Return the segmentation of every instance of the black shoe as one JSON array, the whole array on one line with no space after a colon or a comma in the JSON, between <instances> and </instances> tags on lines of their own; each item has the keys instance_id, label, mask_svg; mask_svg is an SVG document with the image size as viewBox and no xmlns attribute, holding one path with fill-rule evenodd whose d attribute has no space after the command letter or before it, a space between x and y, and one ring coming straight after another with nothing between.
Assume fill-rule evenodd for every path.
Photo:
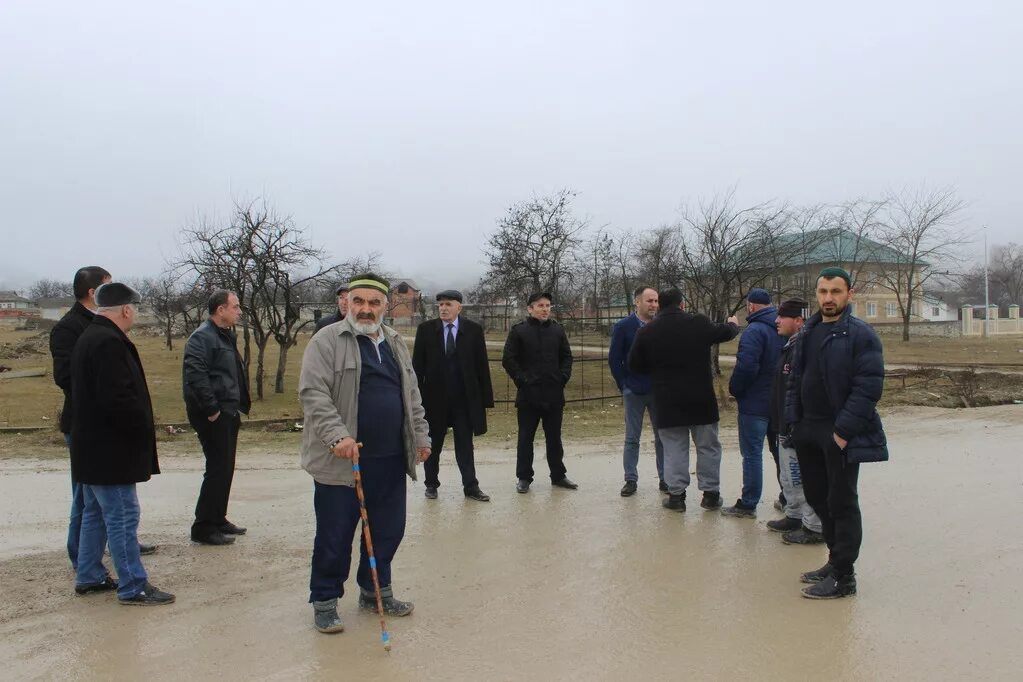
<instances>
[{"instance_id":1,"label":"black shoe","mask_svg":"<svg viewBox=\"0 0 1023 682\"><path fill-rule=\"evenodd\" d=\"M737 500L735 505L731 507L721 509L721 515L739 518L756 519L756 509L747 507L741 504L741 500Z\"/></svg>"},{"instance_id":2,"label":"black shoe","mask_svg":"<svg viewBox=\"0 0 1023 682\"><path fill-rule=\"evenodd\" d=\"M552 486L558 487L571 490L575 490L579 486L566 477L562 478L552 482Z\"/></svg>"},{"instance_id":3,"label":"black shoe","mask_svg":"<svg viewBox=\"0 0 1023 682\"><path fill-rule=\"evenodd\" d=\"M516 491L521 494L528 493L530 486L531 482L524 479L518 479L516 486Z\"/></svg>"},{"instance_id":4,"label":"black shoe","mask_svg":"<svg viewBox=\"0 0 1023 682\"><path fill-rule=\"evenodd\" d=\"M800 529L785 533L782 537L783 544L798 544L805 545L820 544L825 542L823 535L806 527L801 525Z\"/></svg>"},{"instance_id":5,"label":"black shoe","mask_svg":"<svg viewBox=\"0 0 1023 682\"><path fill-rule=\"evenodd\" d=\"M94 592L102 592L114 590L118 589L118 582L108 574L101 582L92 584L75 585L75 592L79 595L85 595Z\"/></svg>"},{"instance_id":6,"label":"black shoe","mask_svg":"<svg viewBox=\"0 0 1023 682\"><path fill-rule=\"evenodd\" d=\"M621 497L627 497L631 496L637 492L637 483L634 481L626 481L623 487L620 492Z\"/></svg>"},{"instance_id":7,"label":"black shoe","mask_svg":"<svg viewBox=\"0 0 1023 682\"><path fill-rule=\"evenodd\" d=\"M220 532L225 535L242 535L246 534L247 530L246 528L240 527L228 521L219 528Z\"/></svg>"},{"instance_id":8,"label":"black shoe","mask_svg":"<svg viewBox=\"0 0 1023 682\"><path fill-rule=\"evenodd\" d=\"M831 574L819 582L808 587L802 590L802 596L809 599L835 599L855 595L856 593L856 583L854 575L849 575L839 576Z\"/></svg>"},{"instance_id":9,"label":"black shoe","mask_svg":"<svg viewBox=\"0 0 1023 682\"><path fill-rule=\"evenodd\" d=\"M426 486L424 495L426 499L437 499L438 495L436 487L430 486Z\"/></svg>"},{"instance_id":10,"label":"black shoe","mask_svg":"<svg viewBox=\"0 0 1023 682\"><path fill-rule=\"evenodd\" d=\"M666 483L663 479L660 479L659 484L659 491L668 495L669 491L668 487Z\"/></svg>"},{"instance_id":11,"label":"black shoe","mask_svg":"<svg viewBox=\"0 0 1023 682\"><path fill-rule=\"evenodd\" d=\"M220 546L221 545L228 545L235 542L235 537L223 533L216 530L215 532L205 535L200 536L193 533L191 536L191 540L199 544Z\"/></svg>"},{"instance_id":12,"label":"black shoe","mask_svg":"<svg viewBox=\"0 0 1023 682\"><path fill-rule=\"evenodd\" d=\"M175 602L175 595L161 591L151 584L147 582L142 591L133 597L125 599L118 599L120 604L127 605L153 606L169 604Z\"/></svg>"},{"instance_id":13,"label":"black shoe","mask_svg":"<svg viewBox=\"0 0 1023 682\"><path fill-rule=\"evenodd\" d=\"M392 595L381 598L384 614L386 615L399 617L410 615L414 609L414 604L411 602L406 602L395 599ZM360 592L359 600L358 604L360 609L376 612L377 608L376 600L374 595L367 595Z\"/></svg>"},{"instance_id":14,"label":"black shoe","mask_svg":"<svg viewBox=\"0 0 1023 682\"><path fill-rule=\"evenodd\" d=\"M678 512L686 512L685 493L678 495L670 494L662 503L662 506L666 509Z\"/></svg>"},{"instance_id":15,"label":"black shoe","mask_svg":"<svg viewBox=\"0 0 1023 682\"><path fill-rule=\"evenodd\" d=\"M829 563L813 571L802 573L799 580L803 583L815 584L834 574L834 567Z\"/></svg>"},{"instance_id":16,"label":"black shoe","mask_svg":"<svg viewBox=\"0 0 1023 682\"><path fill-rule=\"evenodd\" d=\"M314 614L314 626L320 633L331 634L343 632L344 628L343 622L339 616L336 609L337 599L333 599L313 602Z\"/></svg>"},{"instance_id":17,"label":"black shoe","mask_svg":"<svg viewBox=\"0 0 1023 682\"><path fill-rule=\"evenodd\" d=\"M476 500L482 502L490 502L490 497L486 494L478 487L464 491L465 497Z\"/></svg>"},{"instance_id":18,"label":"black shoe","mask_svg":"<svg viewBox=\"0 0 1023 682\"><path fill-rule=\"evenodd\" d=\"M159 545L150 545L139 543L139 551L140 555L149 555L154 554L157 550Z\"/></svg>"},{"instance_id":19,"label":"black shoe","mask_svg":"<svg viewBox=\"0 0 1023 682\"><path fill-rule=\"evenodd\" d=\"M700 506L705 509L710 510L719 509L723 504L719 492L704 491Z\"/></svg>"},{"instance_id":20,"label":"black shoe","mask_svg":"<svg viewBox=\"0 0 1023 682\"><path fill-rule=\"evenodd\" d=\"M769 521L766 525L769 530L776 532L787 533L791 531L795 531L803 527L801 519L786 518Z\"/></svg>"}]
</instances>

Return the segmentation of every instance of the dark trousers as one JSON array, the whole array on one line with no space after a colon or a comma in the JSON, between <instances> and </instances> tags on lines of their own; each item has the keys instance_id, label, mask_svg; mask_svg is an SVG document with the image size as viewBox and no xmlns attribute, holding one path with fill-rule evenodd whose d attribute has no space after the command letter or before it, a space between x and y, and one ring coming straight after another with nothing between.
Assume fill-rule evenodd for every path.
<instances>
[{"instance_id":1,"label":"dark trousers","mask_svg":"<svg viewBox=\"0 0 1023 682\"><path fill-rule=\"evenodd\" d=\"M316 527L310 579L310 602L327 600L344 596L344 584L350 573L352 544L360 517L360 507L355 488L343 485L326 485L315 481L314 496ZM406 466L404 456L360 459L360 469L380 588L388 588L391 584L391 563L403 537L406 523ZM364 536L360 545L360 561L356 578L357 584L368 593L375 591Z\"/></svg>"},{"instance_id":2,"label":"dark trousers","mask_svg":"<svg viewBox=\"0 0 1023 682\"><path fill-rule=\"evenodd\" d=\"M844 453L833 440L834 424L829 421L804 421L796 425L793 439L802 475L802 483L807 501L821 520L823 534L829 549L829 561L840 575L852 574L862 540L862 520L858 500L857 487L859 464L847 462Z\"/></svg>"},{"instance_id":3,"label":"dark trousers","mask_svg":"<svg viewBox=\"0 0 1023 682\"><path fill-rule=\"evenodd\" d=\"M467 408L463 406L453 406L450 410L446 423L452 427L456 462L461 473L463 489L467 492L479 487L475 472L474 457L473 432ZM440 486L439 477L440 457L446 435L446 429L436 433L431 433L431 456L424 462L425 486L435 488Z\"/></svg>"},{"instance_id":4,"label":"dark trousers","mask_svg":"<svg viewBox=\"0 0 1023 682\"><path fill-rule=\"evenodd\" d=\"M189 413L189 422L195 430L202 446L205 459L205 471L195 511L195 519L191 530L192 536L203 537L219 530L227 521L226 516L235 467L237 438L240 424L240 416L222 413L216 421L210 422L205 416Z\"/></svg>"},{"instance_id":5,"label":"dark trousers","mask_svg":"<svg viewBox=\"0 0 1023 682\"><path fill-rule=\"evenodd\" d=\"M534 474L533 466L534 454L533 443L538 426L542 423L545 437L546 455L551 481L556 482L566 477L566 469L563 462L564 452L561 439L561 433L564 405L558 404L543 407L525 404L517 407L518 433L516 474L518 479L532 482Z\"/></svg>"},{"instance_id":6,"label":"dark trousers","mask_svg":"<svg viewBox=\"0 0 1023 682\"><path fill-rule=\"evenodd\" d=\"M767 434L767 441L769 450L776 466L776 479L779 483L779 487L782 488L781 477L781 469L778 444L779 438L779 433L769 426ZM779 495L779 499L784 507L785 501L785 497L783 491Z\"/></svg>"}]
</instances>

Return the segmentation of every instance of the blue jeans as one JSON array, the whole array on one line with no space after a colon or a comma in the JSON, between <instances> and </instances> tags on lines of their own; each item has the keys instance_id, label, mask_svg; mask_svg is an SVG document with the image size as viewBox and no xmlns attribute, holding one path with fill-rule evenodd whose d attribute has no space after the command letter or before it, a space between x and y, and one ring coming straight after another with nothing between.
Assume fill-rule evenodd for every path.
<instances>
[{"instance_id":1,"label":"blue jeans","mask_svg":"<svg viewBox=\"0 0 1023 682\"><path fill-rule=\"evenodd\" d=\"M655 418L653 394L637 394L625 389L623 393L625 417L625 435L623 455L624 475L625 481L638 481L638 465L640 449L640 438L642 433L644 410L649 412L652 425ZM664 458L663 447L658 430L654 427L655 451L656 468L659 480L664 480L663 466Z\"/></svg>"},{"instance_id":2,"label":"blue jeans","mask_svg":"<svg viewBox=\"0 0 1023 682\"><path fill-rule=\"evenodd\" d=\"M738 413L738 431L740 450L742 457L743 482L741 500L741 505L748 508L754 508L760 501L763 488L763 449L769 424L769 418Z\"/></svg>"},{"instance_id":3,"label":"blue jeans","mask_svg":"<svg viewBox=\"0 0 1023 682\"><path fill-rule=\"evenodd\" d=\"M119 585L117 593L119 599L127 599L138 595L146 585L148 578L141 561L137 536L140 512L135 484L115 485L100 485L80 484L84 503L76 579L77 585L88 585L102 582L107 573L101 562L105 544L108 544Z\"/></svg>"},{"instance_id":4,"label":"blue jeans","mask_svg":"<svg viewBox=\"0 0 1023 682\"><path fill-rule=\"evenodd\" d=\"M71 483L72 497L69 518L69 523L66 547L73 568L77 570L79 547L83 512L85 507L81 486L72 479ZM70 434L64 434L65 443L70 450L71 439ZM105 534L103 540L105 544Z\"/></svg>"}]
</instances>

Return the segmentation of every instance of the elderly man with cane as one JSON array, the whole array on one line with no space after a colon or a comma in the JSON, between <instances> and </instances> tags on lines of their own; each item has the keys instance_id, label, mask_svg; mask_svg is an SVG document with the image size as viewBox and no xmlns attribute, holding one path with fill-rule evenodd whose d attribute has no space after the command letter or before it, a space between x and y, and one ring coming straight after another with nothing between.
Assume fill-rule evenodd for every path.
<instances>
[{"instance_id":1,"label":"elderly man with cane","mask_svg":"<svg viewBox=\"0 0 1023 682\"><path fill-rule=\"evenodd\" d=\"M372 567L377 568L384 612L398 617L410 614L414 604L394 598L391 580L391 562L403 537L406 520L406 475L416 481L416 464L431 456L429 431L409 351L398 333L381 323L387 308L388 282L374 273L365 273L350 281L349 316L313 337L304 353L298 389L305 417L301 462L304 469L313 477L316 530L311 568L309 601L313 604L315 628L323 633L336 633L344 629L336 607L350 571L352 543L361 512L351 459L358 453L366 510L371 521L375 557L371 560L363 539L357 577L360 589L359 608L374 611L376 604Z\"/></svg>"}]
</instances>

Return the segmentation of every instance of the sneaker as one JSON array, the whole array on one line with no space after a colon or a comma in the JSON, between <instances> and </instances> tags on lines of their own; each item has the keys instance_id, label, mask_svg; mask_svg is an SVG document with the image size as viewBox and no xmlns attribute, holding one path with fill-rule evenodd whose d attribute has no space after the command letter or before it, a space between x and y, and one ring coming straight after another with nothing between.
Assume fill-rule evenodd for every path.
<instances>
[{"instance_id":1,"label":"sneaker","mask_svg":"<svg viewBox=\"0 0 1023 682\"><path fill-rule=\"evenodd\" d=\"M319 632L329 634L338 633L344 631L344 626L343 622L339 616L336 608L337 598L328 600L313 602L314 614L314 626Z\"/></svg>"},{"instance_id":2,"label":"sneaker","mask_svg":"<svg viewBox=\"0 0 1023 682\"><path fill-rule=\"evenodd\" d=\"M803 527L801 519L794 519L786 517L784 518L770 521L766 524L768 529L775 532L786 533L792 531L796 531Z\"/></svg>"},{"instance_id":3,"label":"sneaker","mask_svg":"<svg viewBox=\"0 0 1023 682\"><path fill-rule=\"evenodd\" d=\"M464 490L464 494L466 498L473 499L482 502L490 502L490 497L486 494L478 487L468 490Z\"/></svg>"},{"instance_id":4,"label":"sneaker","mask_svg":"<svg viewBox=\"0 0 1023 682\"><path fill-rule=\"evenodd\" d=\"M803 583L815 584L820 582L827 577L831 576L834 572L834 567L829 563L813 571L802 573L799 580Z\"/></svg>"},{"instance_id":5,"label":"sneaker","mask_svg":"<svg viewBox=\"0 0 1023 682\"><path fill-rule=\"evenodd\" d=\"M707 510L715 510L721 508L723 503L719 492L704 491L702 500L701 501L701 507Z\"/></svg>"},{"instance_id":6,"label":"sneaker","mask_svg":"<svg viewBox=\"0 0 1023 682\"><path fill-rule=\"evenodd\" d=\"M169 604L175 602L175 595L161 591L150 583L147 582L142 591L130 598L119 598L119 603L125 605L130 605L151 606Z\"/></svg>"},{"instance_id":7,"label":"sneaker","mask_svg":"<svg viewBox=\"0 0 1023 682\"><path fill-rule=\"evenodd\" d=\"M430 486L426 486L425 491L425 499L437 499L438 495L437 488Z\"/></svg>"},{"instance_id":8,"label":"sneaker","mask_svg":"<svg viewBox=\"0 0 1023 682\"><path fill-rule=\"evenodd\" d=\"M756 509L747 507L741 504L741 500L737 500L735 505L721 510L721 515L740 518L756 519Z\"/></svg>"},{"instance_id":9,"label":"sneaker","mask_svg":"<svg viewBox=\"0 0 1023 682\"><path fill-rule=\"evenodd\" d=\"M634 495L637 491L637 483L634 481L626 481L619 494L623 497L628 497Z\"/></svg>"},{"instance_id":10,"label":"sneaker","mask_svg":"<svg viewBox=\"0 0 1023 682\"><path fill-rule=\"evenodd\" d=\"M406 616L412 613L415 605L411 602L406 602L395 599L393 596L386 596L382 598L383 611L386 615L399 617ZM374 595L370 594L360 593L358 605L360 609L371 611L375 613L377 609L376 599Z\"/></svg>"},{"instance_id":11,"label":"sneaker","mask_svg":"<svg viewBox=\"0 0 1023 682\"><path fill-rule=\"evenodd\" d=\"M662 493L668 494L669 490L667 485L664 479L660 479L659 484L659 491Z\"/></svg>"},{"instance_id":12,"label":"sneaker","mask_svg":"<svg viewBox=\"0 0 1023 682\"><path fill-rule=\"evenodd\" d=\"M783 544L800 544L805 545L820 544L825 542L823 535L806 527L801 525L800 529L785 533L782 537Z\"/></svg>"},{"instance_id":13,"label":"sneaker","mask_svg":"<svg viewBox=\"0 0 1023 682\"><path fill-rule=\"evenodd\" d=\"M855 576L851 574L842 576L831 574L819 582L801 590L804 598L821 600L840 598L857 594Z\"/></svg>"},{"instance_id":14,"label":"sneaker","mask_svg":"<svg viewBox=\"0 0 1023 682\"><path fill-rule=\"evenodd\" d=\"M524 479L518 479L516 486L516 491L520 494L524 494L528 493L531 483L531 482Z\"/></svg>"},{"instance_id":15,"label":"sneaker","mask_svg":"<svg viewBox=\"0 0 1023 682\"><path fill-rule=\"evenodd\" d=\"M101 592L115 590L118 588L118 582L108 574L101 582L90 584L76 584L74 589L76 594L81 595L85 595L94 592Z\"/></svg>"},{"instance_id":16,"label":"sneaker","mask_svg":"<svg viewBox=\"0 0 1023 682\"><path fill-rule=\"evenodd\" d=\"M686 512L685 494L684 492L679 495L669 494L667 498L662 502L662 506L666 509L678 512Z\"/></svg>"}]
</instances>

